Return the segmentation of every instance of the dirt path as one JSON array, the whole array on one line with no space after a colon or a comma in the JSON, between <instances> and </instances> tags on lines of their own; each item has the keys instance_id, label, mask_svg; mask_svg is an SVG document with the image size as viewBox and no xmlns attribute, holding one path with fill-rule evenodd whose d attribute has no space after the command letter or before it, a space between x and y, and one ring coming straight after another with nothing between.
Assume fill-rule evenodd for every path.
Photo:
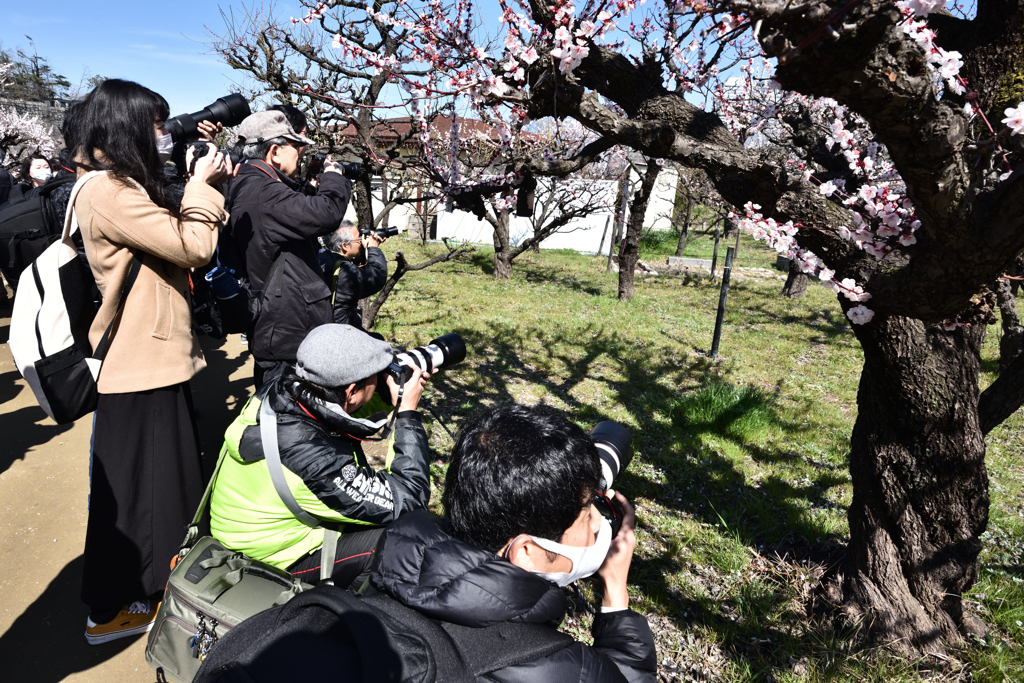
<instances>
[{"instance_id":1,"label":"dirt path","mask_svg":"<svg viewBox=\"0 0 1024 683\"><path fill-rule=\"evenodd\" d=\"M90 415L71 425L54 425L39 407L16 369L7 346L9 316L0 317L0 680L7 682L54 683L58 681L152 683L156 677L144 660L145 637L125 639L98 646L87 646L83 636L87 610L79 598L87 510L89 445L92 419ZM211 470L224 431L237 407L249 396L252 373L251 362L237 334L221 344L203 337L203 345L209 365L192 383L207 471Z\"/></svg>"}]
</instances>

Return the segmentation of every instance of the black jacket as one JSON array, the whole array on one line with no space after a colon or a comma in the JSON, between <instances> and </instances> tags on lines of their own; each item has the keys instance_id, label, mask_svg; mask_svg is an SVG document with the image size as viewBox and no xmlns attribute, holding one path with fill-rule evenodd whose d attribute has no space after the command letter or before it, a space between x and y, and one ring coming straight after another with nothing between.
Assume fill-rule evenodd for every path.
<instances>
[{"instance_id":1,"label":"black jacket","mask_svg":"<svg viewBox=\"0 0 1024 683\"><path fill-rule=\"evenodd\" d=\"M428 503L430 492L429 467L430 454L419 412L403 411L396 418L392 458L386 469L376 470L368 466L359 443L385 425L387 414L361 418L351 417L338 404L305 400L300 405L287 379L264 385L228 429L225 438L226 456L215 484L211 509L213 534L229 547L285 569L320 546L323 534L308 527L294 517L277 494L267 470L259 421L259 401L268 401L277 416L278 444L282 466L302 482L290 486L298 504L316 518L333 522L383 525Z\"/></svg>"},{"instance_id":2,"label":"black jacket","mask_svg":"<svg viewBox=\"0 0 1024 683\"><path fill-rule=\"evenodd\" d=\"M11 174L4 169L0 167L0 206L8 201L8 197L15 183Z\"/></svg>"},{"instance_id":3,"label":"black jacket","mask_svg":"<svg viewBox=\"0 0 1024 683\"><path fill-rule=\"evenodd\" d=\"M483 627L506 621L549 624L553 630L562 621L566 607L566 596L557 585L516 566L492 552L485 551L457 540L447 532L443 521L423 509L403 516L389 526L379 542L371 576L374 588L433 619L471 627ZM596 615L592 629L594 647L578 642L554 654L528 664L505 668L489 674L485 679L504 683L530 683L563 681L653 683L656 677L657 658L652 634L645 617L631 610Z\"/></svg>"},{"instance_id":4,"label":"black jacket","mask_svg":"<svg viewBox=\"0 0 1024 683\"><path fill-rule=\"evenodd\" d=\"M361 268L355 261L340 257L330 278L335 281L333 307L333 318L335 323L346 324L362 329L362 314L358 306L359 301L380 291L387 280L388 270L386 257L378 247L370 247L366 252L366 262Z\"/></svg>"},{"instance_id":5,"label":"black jacket","mask_svg":"<svg viewBox=\"0 0 1024 683\"><path fill-rule=\"evenodd\" d=\"M288 255L264 299L263 308L253 330L251 350L255 358L273 360L294 360L298 346L309 331L320 325L333 322L329 290L318 265L316 237L330 233L339 226L347 208L352 186L350 181L337 173L324 173L316 196L307 196L299 192L299 185L260 160L243 165L229 188L226 203L230 216L220 252L221 261L230 267L240 268L256 291L263 291L272 266L281 254Z\"/></svg>"}]
</instances>

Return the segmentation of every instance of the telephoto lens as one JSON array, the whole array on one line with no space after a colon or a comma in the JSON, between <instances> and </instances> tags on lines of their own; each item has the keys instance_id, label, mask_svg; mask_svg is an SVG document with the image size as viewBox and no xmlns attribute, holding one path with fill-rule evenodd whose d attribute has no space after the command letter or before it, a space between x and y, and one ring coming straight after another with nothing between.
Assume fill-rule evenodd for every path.
<instances>
[{"instance_id":1,"label":"telephoto lens","mask_svg":"<svg viewBox=\"0 0 1024 683\"><path fill-rule=\"evenodd\" d=\"M198 123L204 121L218 122L227 127L239 125L244 119L252 114L248 103L242 95L234 93L220 98L200 111L192 114L182 114L167 120L165 125L174 142L198 138Z\"/></svg>"},{"instance_id":2,"label":"telephoto lens","mask_svg":"<svg viewBox=\"0 0 1024 683\"><path fill-rule=\"evenodd\" d=\"M465 342L461 336L456 333L449 333L435 339L428 345L414 348L396 355L394 360L383 372L392 377L399 386L403 385L412 377L412 367L418 367L423 373L429 373L435 368L440 369L460 362L465 359L466 353Z\"/></svg>"},{"instance_id":3,"label":"telephoto lens","mask_svg":"<svg viewBox=\"0 0 1024 683\"><path fill-rule=\"evenodd\" d=\"M363 229L359 231L361 236L368 236L375 233L379 238L384 239L396 236L400 233L400 229L396 225L378 230L373 230Z\"/></svg>"},{"instance_id":4,"label":"telephoto lens","mask_svg":"<svg viewBox=\"0 0 1024 683\"><path fill-rule=\"evenodd\" d=\"M396 359L400 364L418 367L423 372L430 372L435 368L443 368L460 362L466 358L466 347L463 338L456 333L449 333L433 340L430 344L412 349L396 355Z\"/></svg>"},{"instance_id":5,"label":"telephoto lens","mask_svg":"<svg viewBox=\"0 0 1024 683\"><path fill-rule=\"evenodd\" d=\"M338 163L337 165L345 177L353 180L358 179L361 173L361 163L357 162L352 162L350 163Z\"/></svg>"},{"instance_id":6,"label":"telephoto lens","mask_svg":"<svg viewBox=\"0 0 1024 683\"><path fill-rule=\"evenodd\" d=\"M591 430L591 437L597 448L601 463L602 477L599 488L592 501L599 511L610 523L614 537L621 527L624 516L624 512L616 501L605 494L611 488L614 482L631 461L633 456L630 431L624 426L612 421L602 421Z\"/></svg>"}]
</instances>

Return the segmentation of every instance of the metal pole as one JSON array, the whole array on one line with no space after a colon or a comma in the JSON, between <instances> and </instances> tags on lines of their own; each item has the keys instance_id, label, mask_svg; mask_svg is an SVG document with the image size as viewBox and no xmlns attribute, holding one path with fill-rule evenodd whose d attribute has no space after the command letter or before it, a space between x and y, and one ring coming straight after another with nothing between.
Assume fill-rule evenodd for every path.
<instances>
[{"instance_id":1,"label":"metal pole","mask_svg":"<svg viewBox=\"0 0 1024 683\"><path fill-rule=\"evenodd\" d=\"M721 336L722 327L725 311L726 301L730 278L731 270L734 254L733 247L728 247L727 252L722 281L718 308L711 353L711 357L713 360L717 359Z\"/></svg>"},{"instance_id":2,"label":"metal pole","mask_svg":"<svg viewBox=\"0 0 1024 683\"><path fill-rule=\"evenodd\" d=\"M612 217L613 216L609 215L606 222L597 254L600 255L603 251L603 246L604 240L607 234L608 230Z\"/></svg>"},{"instance_id":3,"label":"metal pole","mask_svg":"<svg viewBox=\"0 0 1024 683\"><path fill-rule=\"evenodd\" d=\"M718 254L720 238L720 228L716 225L714 233L714 246L712 263L711 268L711 278L714 280L715 276Z\"/></svg>"}]
</instances>

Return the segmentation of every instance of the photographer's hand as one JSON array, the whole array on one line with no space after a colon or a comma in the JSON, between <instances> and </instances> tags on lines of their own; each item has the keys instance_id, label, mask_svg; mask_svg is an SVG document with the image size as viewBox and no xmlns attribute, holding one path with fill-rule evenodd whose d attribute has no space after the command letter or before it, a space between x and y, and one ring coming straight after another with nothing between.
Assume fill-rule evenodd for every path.
<instances>
[{"instance_id":1,"label":"photographer's hand","mask_svg":"<svg viewBox=\"0 0 1024 683\"><path fill-rule=\"evenodd\" d=\"M627 587L628 572L636 542L635 531L635 511L626 498L620 493L609 490L606 495L613 498L620 505L623 512L623 521L619 532L612 540L608 555L597 573L602 579L605 585L602 607L619 608L628 608L629 602Z\"/></svg>"},{"instance_id":2,"label":"photographer's hand","mask_svg":"<svg viewBox=\"0 0 1024 683\"><path fill-rule=\"evenodd\" d=\"M218 153L215 146L210 145L211 149L208 153L196 160L194 172L189 182L196 181L212 185L217 185L237 175L237 170L226 155ZM186 156L186 165L191 166L194 154L194 149L190 148Z\"/></svg>"},{"instance_id":3,"label":"photographer's hand","mask_svg":"<svg viewBox=\"0 0 1024 683\"><path fill-rule=\"evenodd\" d=\"M401 402L398 411L416 410L422 394L423 389L429 376L417 368L413 367L413 374L409 381L405 384ZM398 397L398 387L393 378L389 376L387 382L391 392L392 405L396 404Z\"/></svg>"},{"instance_id":4,"label":"photographer's hand","mask_svg":"<svg viewBox=\"0 0 1024 683\"><path fill-rule=\"evenodd\" d=\"M321 173L335 173L342 174L342 171L336 163L332 161L330 157L327 157L324 162L323 167Z\"/></svg>"},{"instance_id":5,"label":"photographer's hand","mask_svg":"<svg viewBox=\"0 0 1024 683\"><path fill-rule=\"evenodd\" d=\"M371 247L378 247L385 240L376 233L371 232L369 235L363 237L362 240L363 246L367 249Z\"/></svg>"},{"instance_id":6,"label":"photographer's hand","mask_svg":"<svg viewBox=\"0 0 1024 683\"><path fill-rule=\"evenodd\" d=\"M200 121L197 125L197 131L201 139L205 140L212 143L215 142L216 135L220 133L223 129L223 126L220 122L214 123L210 121Z\"/></svg>"}]
</instances>

